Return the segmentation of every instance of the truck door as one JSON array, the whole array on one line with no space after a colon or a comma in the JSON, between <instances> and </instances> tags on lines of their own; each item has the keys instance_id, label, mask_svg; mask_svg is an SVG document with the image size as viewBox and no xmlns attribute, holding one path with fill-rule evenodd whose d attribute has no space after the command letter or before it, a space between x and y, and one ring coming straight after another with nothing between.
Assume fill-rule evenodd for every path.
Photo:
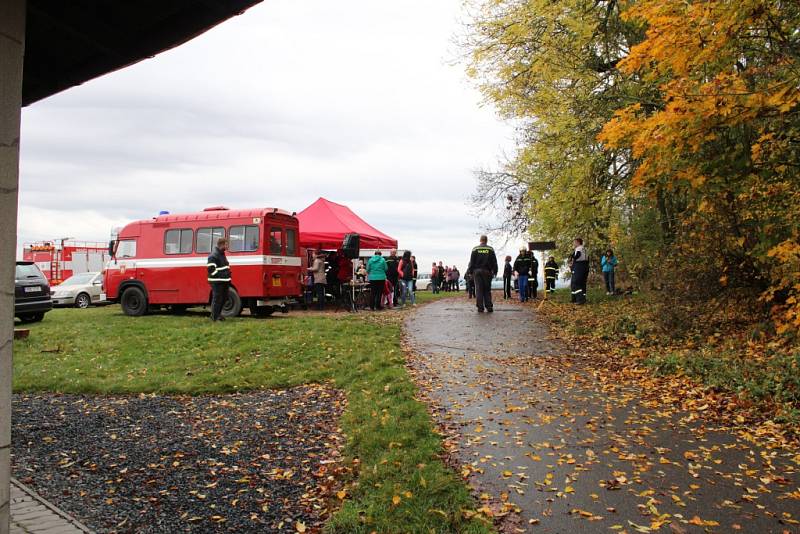
<instances>
[{"instance_id":1,"label":"truck door","mask_svg":"<svg viewBox=\"0 0 800 534\"><path fill-rule=\"evenodd\" d=\"M203 259L195 259L192 254L193 250L194 234L193 230L189 228L172 228L164 231L163 251L164 257L170 259L156 267L139 273L139 277L144 281L149 293L150 301L155 304L166 304L183 303L184 301L181 297L181 290L185 283L187 276L193 267L197 269L200 265L205 263Z\"/></svg>"},{"instance_id":2,"label":"truck door","mask_svg":"<svg viewBox=\"0 0 800 534\"><path fill-rule=\"evenodd\" d=\"M265 287L267 294L272 297L281 297L287 295L287 285L289 281L284 262L285 258L284 249L284 242L285 240L283 228L274 224L268 226L265 246L268 267L265 271L266 276Z\"/></svg>"}]
</instances>

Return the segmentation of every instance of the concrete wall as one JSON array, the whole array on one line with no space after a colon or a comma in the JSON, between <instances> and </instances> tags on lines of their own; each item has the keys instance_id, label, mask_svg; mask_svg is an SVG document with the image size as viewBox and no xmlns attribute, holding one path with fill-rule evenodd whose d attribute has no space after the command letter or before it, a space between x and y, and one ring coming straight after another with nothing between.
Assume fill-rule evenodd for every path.
<instances>
[{"instance_id":1,"label":"concrete wall","mask_svg":"<svg viewBox=\"0 0 800 534\"><path fill-rule=\"evenodd\" d=\"M13 330L14 269L16 252L16 240L19 161L20 118L25 22L25 0L0 0L0 534L7 534L9 530L10 500L9 483L10 467L12 346Z\"/></svg>"}]
</instances>

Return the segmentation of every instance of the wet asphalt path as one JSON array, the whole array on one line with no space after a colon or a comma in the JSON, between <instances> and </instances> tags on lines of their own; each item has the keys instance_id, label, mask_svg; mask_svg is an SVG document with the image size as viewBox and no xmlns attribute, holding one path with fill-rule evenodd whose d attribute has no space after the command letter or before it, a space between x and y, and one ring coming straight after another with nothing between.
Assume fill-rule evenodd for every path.
<instances>
[{"instance_id":1,"label":"wet asphalt path","mask_svg":"<svg viewBox=\"0 0 800 534\"><path fill-rule=\"evenodd\" d=\"M495 300L495 314L479 314L465 297L437 301L422 307L406 321L407 342L416 352L411 362L412 372L434 408L438 420L458 444L457 458L481 502L496 512L512 511L501 520L501 529L512 532L727 532L769 533L800 532L800 457L796 452L759 447L725 431L717 430L696 413L665 409L656 402L643 400L635 385L613 388L604 388L585 356L572 353L538 320L533 307Z\"/></svg>"}]
</instances>

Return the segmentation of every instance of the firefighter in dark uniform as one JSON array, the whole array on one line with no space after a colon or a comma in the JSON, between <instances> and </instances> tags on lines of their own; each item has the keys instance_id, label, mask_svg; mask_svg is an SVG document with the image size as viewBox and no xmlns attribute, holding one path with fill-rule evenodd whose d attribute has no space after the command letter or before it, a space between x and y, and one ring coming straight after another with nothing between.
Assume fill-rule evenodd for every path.
<instances>
[{"instance_id":1,"label":"firefighter in dark uniform","mask_svg":"<svg viewBox=\"0 0 800 534\"><path fill-rule=\"evenodd\" d=\"M537 299L538 285L538 277L539 263L535 256L534 252L528 251L531 260L530 265L530 276L528 282L528 288L529 298L533 299Z\"/></svg>"},{"instance_id":2,"label":"firefighter in dark uniform","mask_svg":"<svg viewBox=\"0 0 800 534\"><path fill-rule=\"evenodd\" d=\"M480 237L480 245L473 248L467 272L471 273L475 282L476 290L476 303L478 312L486 311L492 314L493 306L491 292L491 283L498 271L498 267L496 255L494 249L487 245L488 238L485 235Z\"/></svg>"},{"instance_id":3,"label":"firefighter in dark uniform","mask_svg":"<svg viewBox=\"0 0 800 534\"><path fill-rule=\"evenodd\" d=\"M229 264L225 254L228 247L228 241L224 238L220 238L212 253L208 257L207 262L208 280L212 291L211 314L211 321L224 321L225 319L221 313L228 296L228 292L231 280L231 274Z\"/></svg>"},{"instance_id":4,"label":"firefighter in dark uniform","mask_svg":"<svg viewBox=\"0 0 800 534\"><path fill-rule=\"evenodd\" d=\"M586 304L586 296L589 264L587 255L581 238L576 238L574 242L575 249L571 258L572 277L571 280L571 302L578 304Z\"/></svg>"},{"instance_id":5,"label":"firefighter in dark uniform","mask_svg":"<svg viewBox=\"0 0 800 534\"><path fill-rule=\"evenodd\" d=\"M555 291L555 287L558 270L558 264L555 262L554 257L550 256L546 264L544 269L545 273L546 291L547 292L551 293Z\"/></svg>"}]
</instances>

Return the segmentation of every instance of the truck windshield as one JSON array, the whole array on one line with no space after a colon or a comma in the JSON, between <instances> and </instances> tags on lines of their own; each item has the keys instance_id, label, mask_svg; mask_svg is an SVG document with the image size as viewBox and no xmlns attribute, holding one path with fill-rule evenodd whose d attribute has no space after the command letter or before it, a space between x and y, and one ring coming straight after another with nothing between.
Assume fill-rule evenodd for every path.
<instances>
[{"instance_id":1,"label":"truck windshield","mask_svg":"<svg viewBox=\"0 0 800 534\"><path fill-rule=\"evenodd\" d=\"M136 256L136 240L120 240L117 247L116 254L116 258L130 258Z\"/></svg>"}]
</instances>

